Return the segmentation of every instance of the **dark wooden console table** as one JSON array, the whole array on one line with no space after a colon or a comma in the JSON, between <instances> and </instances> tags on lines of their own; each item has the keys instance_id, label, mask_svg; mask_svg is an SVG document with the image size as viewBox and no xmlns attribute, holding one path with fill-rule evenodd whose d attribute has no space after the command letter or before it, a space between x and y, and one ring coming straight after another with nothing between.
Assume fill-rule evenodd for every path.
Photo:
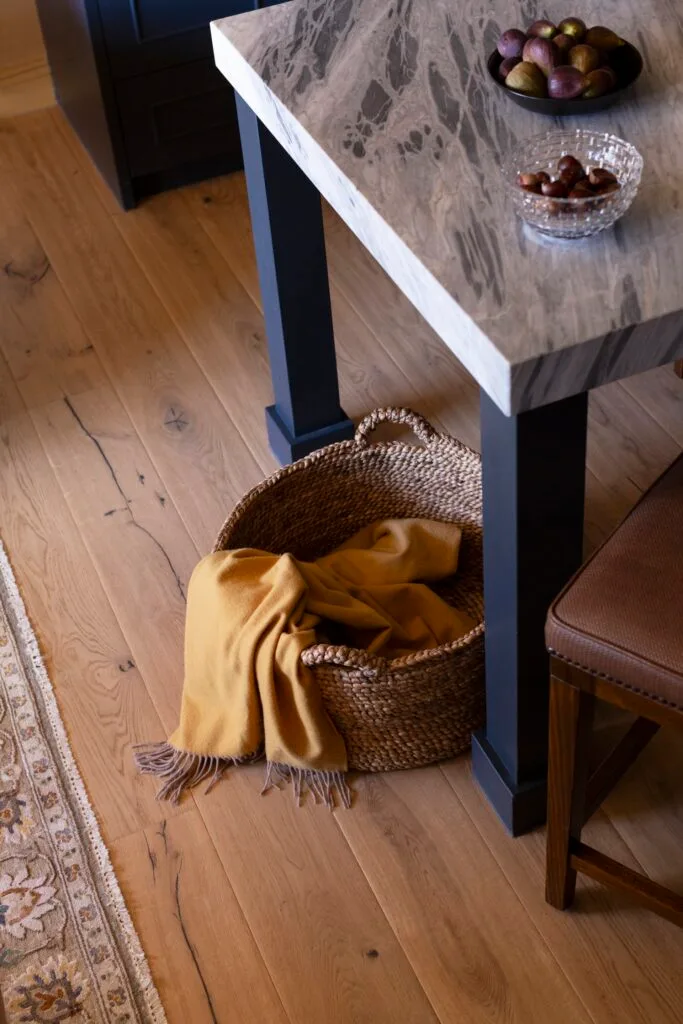
<instances>
[{"instance_id":1,"label":"dark wooden console table","mask_svg":"<svg viewBox=\"0 0 683 1024\"><path fill-rule=\"evenodd\" d=\"M146 195L241 167L241 154L232 89L214 66L208 21L256 7L254 0L36 0L58 102L111 189L125 208L133 207Z\"/></svg>"}]
</instances>

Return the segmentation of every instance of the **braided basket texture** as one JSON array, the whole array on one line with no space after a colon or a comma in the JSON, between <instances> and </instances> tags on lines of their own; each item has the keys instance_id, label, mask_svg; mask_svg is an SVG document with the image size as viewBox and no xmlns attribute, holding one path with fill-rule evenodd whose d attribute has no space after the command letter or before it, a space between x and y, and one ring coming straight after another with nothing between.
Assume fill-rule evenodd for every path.
<instances>
[{"instance_id":1,"label":"braided basket texture","mask_svg":"<svg viewBox=\"0 0 683 1024\"><path fill-rule=\"evenodd\" d=\"M455 643L392 660L372 656L362 650L319 643L305 650L301 658L314 672L329 714L346 741L350 768L371 772L418 767L453 756L469 748L472 731L482 725L484 712L484 630L483 617L481 467L479 455L454 438L437 432L426 420L410 410L391 408L374 411L359 424L354 440L332 444L280 470L246 495L221 529L214 550L254 547L310 560L331 551L365 525L384 518L418 517L458 523L463 530L458 573L433 587L447 602L469 614L477 625ZM371 432L383 421L408 425L423 443L420 447L399 441L371 443Z\"/></svg>"}]
</instances>

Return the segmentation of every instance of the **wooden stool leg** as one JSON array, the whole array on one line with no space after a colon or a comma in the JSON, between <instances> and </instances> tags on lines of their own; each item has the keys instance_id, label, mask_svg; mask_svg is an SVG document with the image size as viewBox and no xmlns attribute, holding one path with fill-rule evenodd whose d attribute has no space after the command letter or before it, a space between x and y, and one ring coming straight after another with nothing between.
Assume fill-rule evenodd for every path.
<instances>
[{"instance_id":1,"label":"wooden stool leg","mask_svg":"<svg viewBox=\"0 0 683 1024\"><path fill-rule=\"evenodd\" d=\"M595 699L591 694L551 677L550 706L546 889L546 901L558 909L566 909L573 902L576 884L576 871L570 867L570 843L572 839L579 841L584 821L590 747Z\"/></svg>"}]
</instances>

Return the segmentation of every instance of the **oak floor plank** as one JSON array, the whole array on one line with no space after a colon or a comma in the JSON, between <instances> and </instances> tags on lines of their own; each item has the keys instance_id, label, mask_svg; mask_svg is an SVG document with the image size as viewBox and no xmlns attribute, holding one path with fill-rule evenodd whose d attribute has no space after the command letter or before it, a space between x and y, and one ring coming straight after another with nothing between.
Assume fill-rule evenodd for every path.
<instances>
[{"instance_id":1,"label":"oak floor plank","mask_svg":"<svg viewBox=\"0 0 683 1024\"><path fill-rule=\"evenodd\" d=\"M240 1024L285 1024L287 1017L211 841L196 808L192 807L184 813L168 820L160 815L157 823L111 844L112 860L152 970L170 1024L214 1024L239 1020Z\"/></svg>"},{"instance_id":2,"label":"oak floor plank","mask_svg":"<svg viewBox=\"0 0 683 1024\"><path fill-rule=\"evenodd\" d=\"M341 825L419 979L443 1022L527 1024L591 1020L590 1015L564 976L561 960L555 959L438 767L418 771L366 776L357 784L358 796L353 812L339 817Z\"/></svg>"},{"instance_id":3,"label":"oak floor plank","mask_svg":"<svg viewBox=\"0 0 683 1024\"><path fill-rule=\"evenodd\" d=\"M617 382L595 390L591 395L587 462L601 479L624 480L639 491L645 491L679 453L682 448L638 401L634 401L621 383Z\"/></svg>"},{"instance_id":4,"label":"oak floor plank","mask_svg":"<svg viewBox=\"0 0 683 1024\"><path fill-rule=\"evenodd\" d=\"M683 790L683 746L678 732L662 729L606 801L603 808L613 825L633 853L641 869L655 880L683 894ZM682 939L678 946L683 956L683 933L668 925Z\"/></svg>"},{"instance_id":5,"label":"oak floor plank","mask_svg":"<svg viewBox=\"0 0 683 1024\"><path fill-rule=\"evenodd\" d=\"M387 404L416 406L428 413L414 384L385 354L356 312L331 277L331 297L339 371L341 401L346 413L357 421L374 408ZM260 310L261 300L243 175L233 175L186 189L184 193L185 203L248 294ZM216 350L212 364L204 363L211 380L217 372ZM263 363L267 366L265 340L262 340ZM435 415L434 425L444 427ZM263 339L263 327L258 337Z\"/></svg>"},{"instance_id":6,"label":"oak floor plank","mask_svg":"<svg viewBox=\"0 0 683 1024\"><path fill-rule=\"evenodd\" d=\"M0 118L7 118L53 104L54 96L47 59L37 15L35 0L2 0L0 7Z\"/></svg>"},{"instance_id":7,"label":"oak floor plank","mask_svg":"<svg viewBox=\"0 0 683 1024\"><path fill-rule=\"evenodd\" d=\"M49 67L44 57L37 57L32 59L22 60L0 68L0 119L16 117L28 112L45 108L55 104L54 94Z\"/></svg>"},{"instance_id":8,"label":"oak floor plank","mask_svg":"<svg viewBox=\"0 0 683 1024\"><path fill-rule=\"evenodd\" d=\"M673 366L664 366L639 375L622 382L623 389L644 408L677 443L683 449L683 381L673 371Z\"/></svg>"},{"instance_id":9,"label":"oak floor plank","mask_svg":"<svg viewBox=\"0 0 683 1024\"><path fill-rule=\"evenodd\" d=\"M680 1021L681 982L668 966L679 961L683 952L683 933L667 922L595 883L579 877L575 909L562 913L544 902L545 842L544 829L516 840L503 834L496 816L472 780L469 760L461 759L442 766L442 770L541 934L552 950L593 1019L603 1024L650 1024L655 1021L670 1024ZM639 869L638 861L605 815L599 813L585 828L586 841L633 868Z\"/></svg>"},{"instance_id":10,"label":"oak floor plank","mask_svg":"<svg viewBox=\"0 0 683 1024\"><path fill-rule=\"evenodd\" d=\"M240 427L241 432L264 473L274 471L278 466L268 447L265 430L264 406L273 403L262 315L188 208L183 194L172 192L155 197L130 213L115 213L115 223L205 374L212 381L218 395Z\"/></svg>"},{"instance_id":11,"label":"oak floor plank","mask_svg":"<svg viewBox=\"0 0 683 1024\"><path fill-rule=\"evenodd\" d=\"M33 419L51 463L126 638L132 646L135 638L135 659L167 734L177 725L182 674L182 645L187 587L198 553L155 468L110 384L51 403L33 411ZM144 628L144 643L139 641Z\"/></svg>"},{"instance_id":12,"label":"oak floor plank","mask_svg":"<svg viewBox=\"0 0 683 1024\"><path fill-rule=\"evenodd\" d=\"M388 277L379 265L330 207L325 206L325 220L332 277L389 358L405 371L418 389L423 407L428 415L439 419L449 431L474 448L479 448L479 389L472 377L453 356L418 312Z\"/></svg>"},{"instance_id":13,"label":"oak floor plank","mask_svg":"<svg viewBox=\"0 0 683 1024\"><path fill-rule=\"evenodd\" d=\"M0 72L18 62L43 60L47 62L35 3L24 0L4 0L0 9Z\"/></svg>"},{"instance_id":14,"label":"oak floor plank","mask_svg":"<svg viewBox=\"0 0 683 1024\"><path fill-rule=\"evenodd\" d=\"M54 400L64 394L75 395L103 384L107 379L98 357L68 299L41 244L26 217L12 179L0 166L0 265L3 269L0 279L0 302L2 306L2 345L14 378L29 409Z\"/></svg>"},{"instance_id":15,"label":"oak floor plank","mask_svg":"<svg viewBox=\"0 0 683 1024\"><path fill-rule=\"evenodd\" d=\"M130 604L128 579L144 575L144 590L151 633L143 652L142 673L149 658L172 678L178 675L179 664L168 661L168 648L155 627L155 618L162 615L164 629L172 628L182 637L187 582L196 560L196 551L146 451L134 429L30 225L0 197L0 257L6 269L0 284L0 301L5 312L2 342L11 371L31 409L32 418L75 520L92 555L125 636L140 610ZM177 687L162 686L152 697L167 731L174 727L178 712Z\"/></svg>"},{"instance_id":16,"label":"oak floor plank","mask_svg":"<svg viewBox=\"0 0 683 1024\"><path fill-rule=\"evenodd\" d=\"M335 820L350 814L344 811L333 814L307 800L298 808L287 788L259 796L264 767L258 765L232 773L210 795L197 798L202 815L290 1019L298 1024L430 1024L437 1019L403 951Z\"/></svg>"},{"instance_id":17,"label":"oak floor plank","mask_svg":"<svg viewBox=\"0 0 683 1024\"><path fill-rule=\"evenodd\" d=\"M185 524L195 540L214 535L235 501L262 477L261 470L161 304L134 260L106 210L89 184L90 167L84 172L84 155L79 161L58 128L61 113L46 110L1 127L0 160L12 175L25 212L89 338L93 344L146 448L154 450L154 460L172 496L181 492L193 499Z\"/></svg>"},{"instance_id":18,"label":"oak floor plank","mask_svg":"<svg viewBox=\"0 0 683 1024\"><path fill-rule=\"evenodd\" d=\"M74 751L107 842L145 826L157 818L158 806L146 782L135 773L131 747L163 728L71 515L39 439L4 360L0 354L0 532L41 645Z\"/></svg>"},{"instance_id":19,"label":"oak floor plank","mask_svg":"<svg viewBox=\"0 0 683 1024\"><path fill-rule=\"evenodd\" d=\"M328 229L334 215L324 204L335 333L340 355L340 377L345 406L354 400L360 367L372 363L372 369L381 368L394 381L403 380L404 402L419 402L419 409L437 425L448 426L468 443L478 445L478 391L471 377L461 370L454 393L451 382L458 373L458 364L439 342L441 360L427 387L414 357L416 351L423 352L422 332L430 329L404 297L391 301L383 301L393 286L376 264L378 275L365 281L369 305L375 308L371 319L387 334L389 346L383 345L357 306L343 286L345 269L349 265L351 241L346 244L346 236L353 238L343 225L333 233ZM255 302L261 304L244 180L243 175L233 175L186 189L186 197L199 221L221 251ZM413 359L408 375L387 351L398 337L411 348ZM393 404L401 404L398 395Z\"/></svg>"}]
</instances>

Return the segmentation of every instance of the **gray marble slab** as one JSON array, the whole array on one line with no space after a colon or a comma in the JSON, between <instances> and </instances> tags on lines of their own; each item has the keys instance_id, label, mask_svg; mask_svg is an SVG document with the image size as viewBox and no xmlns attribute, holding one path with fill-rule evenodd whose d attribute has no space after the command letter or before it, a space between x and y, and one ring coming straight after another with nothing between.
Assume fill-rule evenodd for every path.
<instances>
[{"instance_id":1,"label":"gray marble slab","mask_svg":"<svg viewBox=\"0 0 683 1024\"><path fill-rule=\"evenodd\" d=\"M485 0L293 0L285 4L225 19L211 26L217 66L471 373L505 412L518 412L683 357L683 4L678 0L601 0L598 20L593 2ZM630 213L613 229L583 243L552 243L528 233L513 215L500 187L499 158L514 141L558 124L520 109L487 79L486 60L503 28L529 25L537 16L558 19L569 14L606 24L637 45L645 55L646 71L629 101L602 114L563 122L616 132L639 147L646 161L642 189Z\"/></svg>"}]
</instances>

